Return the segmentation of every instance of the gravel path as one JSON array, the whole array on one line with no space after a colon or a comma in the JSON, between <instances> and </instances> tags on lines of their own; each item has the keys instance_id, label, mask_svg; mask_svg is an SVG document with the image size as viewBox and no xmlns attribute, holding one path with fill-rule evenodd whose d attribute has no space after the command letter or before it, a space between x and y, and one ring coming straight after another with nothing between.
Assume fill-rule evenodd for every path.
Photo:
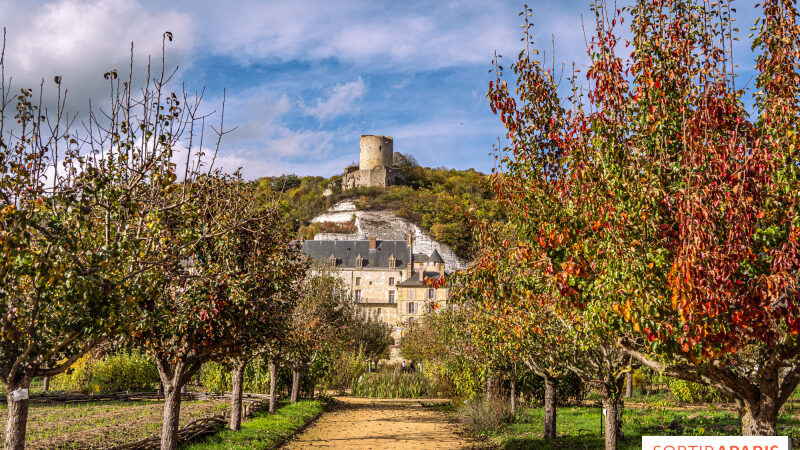
<instances>
[{"instance_id":1,"label":"gravel path","mask_svg":"<svg viewBox=\"0 0 800 450\"><path fill-rule=\"evenodd\" d=\"M423 449L427 448L448 449L478 448L478 444L456 433L456 426L448 422L444 414L434 408L422 406L441 402L429 399L373 399L346 397L339 397L339 403L330 411L325 413L310 427L286 445L285 449L329 448L398 449Z\"/></svg>"}]
</instances>

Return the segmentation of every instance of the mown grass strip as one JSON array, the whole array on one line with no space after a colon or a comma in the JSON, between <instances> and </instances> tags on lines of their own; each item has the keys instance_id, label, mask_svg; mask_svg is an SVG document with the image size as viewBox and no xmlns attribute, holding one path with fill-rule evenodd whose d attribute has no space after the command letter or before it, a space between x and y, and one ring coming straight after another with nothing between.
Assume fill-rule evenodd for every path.
<instances>
[{"instance_id":1,"label":"mown grass strip","mask_svg":"<svg viewBox=\"0 0 800 450\"><path fill-rule=\"evenodd\" d=\"M258 412L249 420L242 423L241 431L236 432L225 429L198 442L188 444L182 448L186 450L227 449L269 449L307 423L323 411L324 407L322 402L315 400L301 400L294 404L284 404L273 414L263 411Z\"/></svg>"},{"instance_id":2,"label":"mown grass strip","mask_svg":"<svg viewBox=\"0 0 800 450\"><path fill-rule=\"evenodd\" d=\"M533 448L545 450L568 449L604 449L604 442L601 432L602 410L598 407L561 407L557 409L557 427L558 437L553 440L545 440L541 438L544 410L540 406L531 408L522 408L515 421L507 424L499 430L482 434L491 444L503 449L516 449ZM623 431L625 437L619 441L619 450L632 450L641 448L641 437L645 435L740 435L739 420L735 412L723 410L714 410L709 407L703 408L667 408L649 407L647 408L625 408L624 413ZM794 444L800 433L800 417L782 413L779 419L779 434L792 436Z\"/></svg>"}]
</instances>

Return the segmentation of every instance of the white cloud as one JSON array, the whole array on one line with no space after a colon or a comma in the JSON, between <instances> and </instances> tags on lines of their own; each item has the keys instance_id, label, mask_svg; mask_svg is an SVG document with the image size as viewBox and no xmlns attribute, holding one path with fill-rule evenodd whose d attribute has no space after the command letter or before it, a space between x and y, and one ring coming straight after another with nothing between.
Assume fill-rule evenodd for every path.
<instances>
[{"instance_id":1,"label":"white cloud","mask_svg":"<svg viewBox=\"0 0 800 450\"><path fill-rule=\"evenodd\" d=\"M136 1L116 0L52 0L34 7L26 2L0 1L0 26L7 26L6 63L6 77L13 77L13 88L37 88L44 79L45 95L54 93L53 76L62 75L62 86L70 91L68 103L72 108L86 109L86 102L89 97L102 104L109 90L108 82L103 79L103 73L116 68L120 74L127 74L130 63L130 46L134 41L134 84L142 83L145 79L148 55L153 55L154 69L160 68L162 33L172 31L174 42L167 42L167 67L183 63L193 44L192 20L187 14L174 11L149 12Z\"/></svg>"},{"instance_id":2,"label":"white cloud","mask_svg":"<svg viewBox=\"0 0 800 450\"><path fill-rule=\"evenodd\" d=\"M330 95L327 99L319 99L315 107L309 108L308 112L312 115L322 120L339 116L347 113L352 110L355 101L363 97L367 90L366 85L360 76L356 81L338 85L333 88Z\"/></svg>"},{"instance_id":3,"label":"white cloud","mask_svg":"<svg viewBox=\"0 0 800 450\"><path fill-rule=\"evenodd\" d=\"M328 174L338 172L346 165L331 161L331 155L335 147L334 141L342 134L336 130L316 130L294 127L288 117L298 112L300 106L286 95L277 93L265 87L261 86L233 94L228 99L226 106L226 123L237 127L224 137L215 164L229 172L241 168L243 176L247 179L292 172L303 175L314 174ZM218 103L218 99L210 102Z\"/></svg>"},{"instance_id":4,"label":"white cloud","mask_svg":"<svg viewBox=\"0 0 800 450\"><path fill-rule=\"evenodd\" d=\"M192 2L200 13L197 20L206 21L201 27L217 29L217 33L206 35L208 48L214 53L238 58L245 63L268 59L309 61L330 58L363 66L375 71L433 69L473 63L488 64L495 50L512 52L519 47L519 24L516 12L520 5L510 3L496 5L477 0L453 2L447 4L436 2L375 2L370 0L267 2L252 0L239 2L234 9L228 3L203 0Z\"/></svg>"}]
</instances>

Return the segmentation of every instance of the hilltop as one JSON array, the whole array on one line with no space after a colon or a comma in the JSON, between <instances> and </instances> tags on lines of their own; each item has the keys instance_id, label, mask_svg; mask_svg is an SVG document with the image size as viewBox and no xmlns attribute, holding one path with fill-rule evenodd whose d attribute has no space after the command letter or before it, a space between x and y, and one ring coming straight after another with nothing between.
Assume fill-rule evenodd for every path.
<instances>
[{"instance_id":1,"label":"hilltop","mask_svg":"<svg viewBox=\"0 0 800 450\"><path fill-rule=\"evenodd\" d=\"M496 200L487 175L472 169L467 170L421 167L412 156L401 153L394 153L393 166L402 173L402 180L396 185L385 187L359 187L347 190L342 189L342 174L331 177L284 175L277 177L264 177L254 181L265 198L280 198L280 204L299 236L310 240L319 232L346 233L356 233L355 220L340 222L313 221L313 219L343 200L351 200L357 211L390 211L427 232L433 239L450 247L460 259L471 259L473 252L473 241L467 212L472 209L475 217L501 221L505 216L503 209Z\"/></svg>"}]
</instances>

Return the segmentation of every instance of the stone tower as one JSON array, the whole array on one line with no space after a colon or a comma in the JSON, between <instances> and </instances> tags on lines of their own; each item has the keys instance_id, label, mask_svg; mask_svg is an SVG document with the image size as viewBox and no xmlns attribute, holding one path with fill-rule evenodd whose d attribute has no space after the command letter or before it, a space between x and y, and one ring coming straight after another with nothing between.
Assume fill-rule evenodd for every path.
<instances>
[{"instance_id":1,"label":"stone tower","mask_svg":"<svg viewBox=\"0 0 800 450\"><path fill-rule=\"evenodd\" d=\"M393 163L393 137L369 135L362 135L359 142L360 152L360 157L359 170L371 170L380 166L392 167Z\"/></svg>"},{"instance_id":2,"label":"stone tower","mask_svg":"<svg viewBox=\"0 0 800 450\"><path fill-rule=\"evenodd\" d=\"M402 177L401 172L393 167L393 137L376 135L362 135L359 142L360 156L358 168L347 169L342 179L342 189L351 189L361 186L370 186L385 187L393 185Z\"/></svg>"}]
</instances>

